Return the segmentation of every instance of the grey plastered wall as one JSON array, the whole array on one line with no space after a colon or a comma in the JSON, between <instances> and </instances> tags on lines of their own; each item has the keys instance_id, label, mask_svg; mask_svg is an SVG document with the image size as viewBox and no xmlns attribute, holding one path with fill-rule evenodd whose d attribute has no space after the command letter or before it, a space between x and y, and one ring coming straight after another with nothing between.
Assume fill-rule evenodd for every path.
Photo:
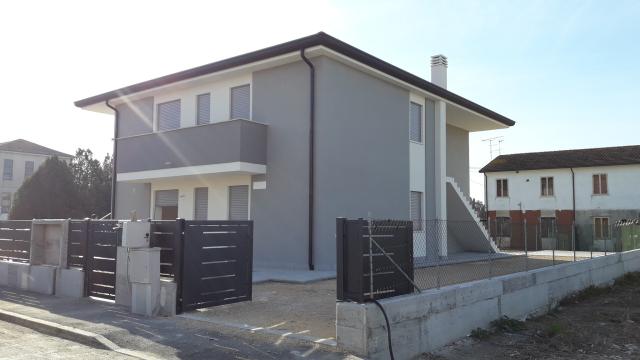
<instances>
[{"instance_id":1,"label":"grey plastered wall","mask_svg":"<svg viewBox=\"0 0 640 360\"><path fill-rule=\"evenodd\" d=\"M149 183L131 183L117 182L115 218L118 219L129 219L132 211L136 211L137 217L141 219L150 218L151 187Z\"/></svg>"},{"instance_id":2,"label":"grey plastered wall","mask_svg":"<svg viewBox=\"0 0 640 360\"><path fill-rule=\"evenodd\" d=\"M266 184L267 188L263 190L251 190L251 216L254 221L254 266L302 269L307 269L307 257L308 172L309 89L309 68L301 61L294 63L253 73L252 85L253 89L252 114L255 121L267 124L267 141L266 160L267 165ZM252 180L259 181L265 180L262 176L257 176Z\"/></svg>"},{"instance_id":3,"label":"grey plastered wall","mask_svg":"<svg viewBox=\"0 0 640 360\"><path fill-rule=\"evenodd\" d=\"M376 218L406 219L409 215L409 92L328 58L322 57L313 60L317 70L316 123L316 155L315 254L316 269L336 269L335 217L363 218L370 214Z\"/></svg>"},{"instance_id":4,"label":"grey plastered wall","mask_svg":"<svg viewBox=\"0 0 640 360\"><path fill-rule=\"evenodd\" d=\"M146 98L119 105L117 107L119 113L118 128L118 136L121 137L128 136L151 133L153 130L153 113L154 101L153 97Z\"/></svg>"},{"instance_id":5,"label":"grey plastered wall","mask_svg":"<svg viewBox=\"0 0 640 360\"><path fill-rule=\"evenodd\" d=\"M469 132L451 125L446 125L447 140L446 138L447 155L446 172L448 177L453 177L457 183L466 195L470 196L469 171Z\"/></svg>"}]
</instances>

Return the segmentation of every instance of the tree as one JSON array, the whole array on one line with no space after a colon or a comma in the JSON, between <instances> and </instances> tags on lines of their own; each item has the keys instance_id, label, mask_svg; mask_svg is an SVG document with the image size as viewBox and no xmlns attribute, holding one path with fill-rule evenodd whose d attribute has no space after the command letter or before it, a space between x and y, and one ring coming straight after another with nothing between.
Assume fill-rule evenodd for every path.
<instances>
[{"instance_id":1,"label":"tree","mask_svg":"<svg viewBox=\"0 0 640 360\"><path fill-rule=\"evenodd\" d=\"M80 202L80 195L74 181L74 177L70 167L65 162L60 160L56 156L46 160L31 177L26 180L17 192L10 214L11 219L55 218L83 217L82 213L78 206Z\"/></svg>"},{"instance_id":2,"label":"tree","mask_svg":"<svg viewBox=\"0 0 640 360\"><path fill-rule=\"evenodd\" d=\"M111 180L112 159L108 154L102 162L93 158L92 150L86 149L78 149L75 156L69 164L54 157L47 160L31 177L26 180L16 194L14 203L10 215L10 219L59 218L81 218L90 217L95 214L100 217L110 213Z\"/></svg>"},{"instance_id":3,"label":"tree","mask_svg":"<svg viewBox=\"0 0 640 360\"><path fill-rule=\"evenodd\" d=\"M88 149L78 149L70 165L74 178L74 182L78 188L81 202L78 207L84 212L85 216L90 216L94 214L100 217L110 212L111 181L112 161L109 155L106 156L102 163L93 157L92 151Z\"/></svg>"}]
</instances>

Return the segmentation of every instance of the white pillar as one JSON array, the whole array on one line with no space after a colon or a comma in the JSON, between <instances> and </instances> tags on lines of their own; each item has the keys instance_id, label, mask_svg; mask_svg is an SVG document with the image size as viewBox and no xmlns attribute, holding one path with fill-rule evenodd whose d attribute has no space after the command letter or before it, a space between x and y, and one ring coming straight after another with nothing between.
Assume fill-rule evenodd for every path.
<instances>
[{"instance_id":1,"label":"white pillar","mask_svg":"<svg viewBox=\"0 0 640 360\"><path fill-rule=\"evenodd\" d=\"M426 173L425 180L425 188L427 232L436 235L437 247L440 256L447 256L447 223L446 166L446 104L442 101L435 101L426 99L426 120L425 169Z\"/></svg>"}]
</instances>

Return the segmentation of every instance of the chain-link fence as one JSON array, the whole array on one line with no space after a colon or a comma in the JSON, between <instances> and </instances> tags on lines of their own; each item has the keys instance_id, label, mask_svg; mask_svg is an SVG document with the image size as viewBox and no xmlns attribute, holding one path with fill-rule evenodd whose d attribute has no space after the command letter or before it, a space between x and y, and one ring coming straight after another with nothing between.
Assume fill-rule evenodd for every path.
<instances>
[{"instance_id":1,"label":"chain-link fence","mask_svg":"<svg viewBox=\"0 0 640 360\"><path fill-rule=\"evenodd\" d=\"M607 255L640 247L640 224L636 222L618 222L612 225L608 220L595 218L592 223L559 223L554 220L540 219L536 221L508 221L500 219L491 219L480 224L476 222L432 220L413 221L414 281L420 289L437 288L448 285L488 278Z\"/></svg>"}]
</instances>

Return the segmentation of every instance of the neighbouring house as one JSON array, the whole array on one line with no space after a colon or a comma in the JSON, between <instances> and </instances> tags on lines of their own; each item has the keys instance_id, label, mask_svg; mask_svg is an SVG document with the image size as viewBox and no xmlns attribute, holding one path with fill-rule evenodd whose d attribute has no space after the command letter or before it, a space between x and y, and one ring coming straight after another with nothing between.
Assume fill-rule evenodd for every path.
<instances>
[{"instance_id":1,"label":"neighbouring house","mask_svg":"<svg viewBox=\"0 0 640 360\"><path fill-rule=\"evenodd\" d=\"M575 247L579 250L610 250L614 248L613 234L616 230L613 225L620 220L637 219L640 215L640 146L624 146L618 147L597 148L514 154L498 156L479 171L485 174L486 199L491 235L500 237L506 247L524 249L522 225L526 221L528 239L538 239L527 243L528 249L549 249L555 246L560 249L571 249L572 233L575 223Z\"/></svg>"},{"instance_id":2,"label":"neighbouring house","mask_svg":"<svg viewBox=\"0 0 640 360\"><path fill-rule=\"evenodd\" d=\"M62 160L71 161L73 156L21 139L0 143L0 166L2 166L2 176L0 180L0 220L7 220L16 191L20 188L24 181L36 171L45 161L49 157L56 156Z\"/></svg>"},{"instance_id":3,"label":"neighbouring house","mask_svg":"<svg viewBox=\"0 0 640 360\"><path fill-rule=\"evenodd\" d=\"M127 219L134 210L140 218L169 219L250 219L254 221L254 263L256 267L332 270L336 267L336 217L362 217L414 219L416 232L424 231L423 219L468 221L476 226L450 229L437 239L441 256L454 252L493 249L487 232L469 205L469 132L508 128L515 122L447 90L447 58L441 55L431 58L431 83L324 33L319 33L271 47L133 85L77 101L76 106L87 110L115 115L115 146L116 170L115 217Z\"/></svg>"}]
</instances>

